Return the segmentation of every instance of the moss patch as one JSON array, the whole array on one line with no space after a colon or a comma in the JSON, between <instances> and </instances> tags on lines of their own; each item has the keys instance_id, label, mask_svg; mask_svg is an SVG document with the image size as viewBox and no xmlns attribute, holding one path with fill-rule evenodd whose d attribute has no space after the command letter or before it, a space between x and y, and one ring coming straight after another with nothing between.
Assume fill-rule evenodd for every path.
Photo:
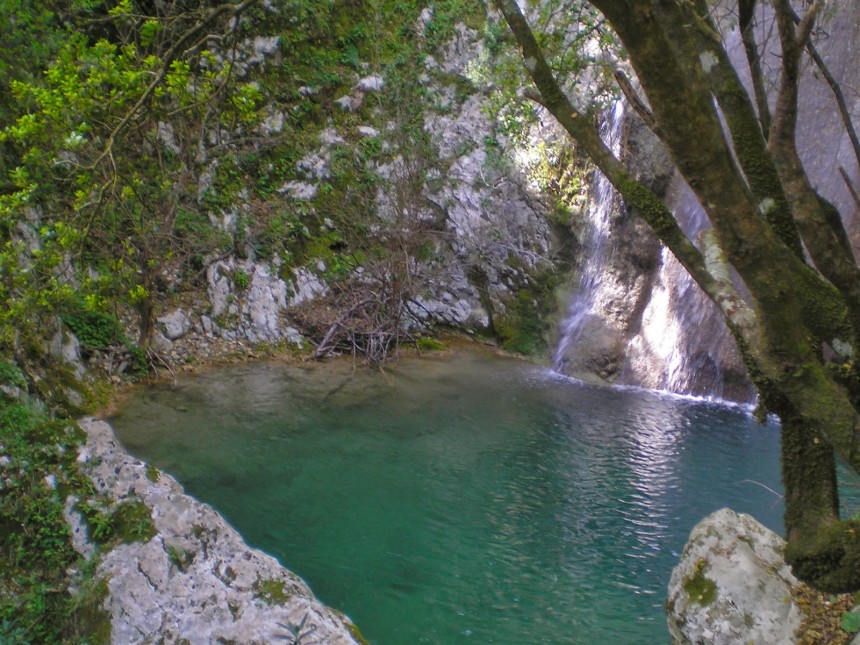
<instances>
[{"instance_id":1,"label":"moss patch","mask_svg":"<svg viewBox=\"0 0 860 645\"><path fill-rule=\"evenodd\" d=\"M288 602L292 596L290 592L286 590L284 581L276 579L258 579L255 585L255 596L270 605L279 605Z\"/></svg>"},{"instance_id":2,"label":"moss patch","mask_svg":"<svg viewBox=\"0 0 860 645\"><path fill-rule=\"evenodd\" d=\"M548 336L551 330L551 314L557 307L556 289L558 285L558 274L551 272L546 272L530 278L526 285L517 292L513 299L506 303L507 311L503 314L497 314L493 319L493 328L504 349L521 354L532 356L538 355L548 347Z\"/></svg>"},{"instance_id":3,"label":"moss patch","mask_svg":"<svg viewBox=\"0 0 860 645\"><path fill-rule=\"evenodd\" d=\"M705 559L700 558L697 562L692 573L686 577L683 583L683 587L691 601L702 606L706 606L712 603L716 598L716 584L705 575L708 565Z\"/></svg>"},{"instance_id":4,"label":"moss patch","mask_svg":"<svg viewBox=\"0 0 860 645\"><path fill-rule=\"evenodd\" d=\"M111 643L111 624L110 615L104 608L104 602L109 594L108 579L90 580L83 584L73 599L74 606L71 619L77 626L79 632L87 635L86 642L95 645L105 645Z\"/></svg>"},{"instance_id":5,"label":"moss patch","mask_svg":"<svg viewBox=\"0 0 860 645\"><path fill-rule=\"evenodd\" d=\"M429 352L440 351L447 349L446 345L442 342L436 339L428 337L421 337L416 342L417 347L421 351Z\"/></svg>"},{"instance_id":6,"label":"moss patch","mask_svg":"<svg viewBox=\"0 0 860 645\"><path fill-rule=\"evenodd\" d=\"M370 645L369 641L365 639L357 626L351 622L346 623L347 628L354 639L361 645Z\"/></svg>"},{"instance_id":7,"label":"moss patch","mask_svg":"<svg viewBox=\"0 0 860 645\"><path fill-rule=\"evenodd\" d=\"M151 518L151 512L149 507L140 500L121 503L113 513L116 536L124 543L137 542L145 542L153 538L156 534L156 530Z\"/></svg>"},{"instance_id":8,"label":"moss patch","mask_svg":"<svg viewBox=\"0 0 860 645\"><path fill-rule=\"evenodd\" d=\"M149 464L146 469L146 475L147 479L148 479L154 483L158 482L160 478L160 472L153 465Z\"/></svg>"},{"instance_id":9,"label":"moss patch","mask_svg":"<svg viewBox=\"0 0 860 645\"><path fill-rule=\"evenodd\" d=\"M822 526L814 537L805 541L789 542L786 552L786 560L791 565L796 576L811 585L824 591L835 593L854 591L860 587L860 520L847 520L828 526Z\"/></svg>"}]
</instances>

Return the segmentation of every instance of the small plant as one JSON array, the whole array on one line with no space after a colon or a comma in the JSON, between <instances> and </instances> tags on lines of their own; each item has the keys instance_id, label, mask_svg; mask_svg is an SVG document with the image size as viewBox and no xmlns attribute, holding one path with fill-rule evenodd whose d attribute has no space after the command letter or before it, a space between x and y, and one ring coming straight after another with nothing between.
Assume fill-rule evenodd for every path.
<instances>
[{"instance_id":1,"label":"small plant","mask_svg":"<svg viewBox=\"0 0 860 645\"><path fill-rule=\"evenodd\" d=\"M428 337L422 337L416 340L417 348L421 351L433 352L434 351L442 351L446 349L445 344L436 339Z\"/></svg>"},{"instance_id":2,"label":"small plant","mask_svg":"<svg viewBox=\"0 0 860 645\"><path fill-rule=\"evenodd\" d=\"M259 579L255 586L255 595L270 605L282 604L288 601L292 596L286 589L283 581L275 579Z\"/></svg>"},{"instance_id":3,"label":"small plant","mask_svg":"<svg viewBox=\"0 0 860 645\"><path fill-rule=\"evenodd\" d=\"M250 284L250 278L246 271L241 268L237 268L233 275L233 280L235 285L237 289L243 290L248 288Z\"/></svg>"},{"instance_id":4,"label":"small plant","mask_svg":"<svg viewBox=\"0 0 860 645\"><path fill-rule=\"evenodd\" d=\"M281 640L285 640L292 645L301 645L307 641L303 640L309 637L317 630L317 626L305 628L308 617L307 612L298 624L286 623L288 624L280 623L277 624L287 630L288 634L279 634L275 637Z\"/></svg>"},{"instance_id":5,"label":"small plant","mask_svg":"<svg viewBox=\"0 0 860 645\"><path fill-rule=\"evenodd\" d=\"M168 545L167 550L169 560L178 570L183 572L186 571L194 559L194 554L184 549L172 545Z\"/></svg>"},{"instance_id":6,"label":"small plant","mask_svg":"<svg viewBox=\"0 0 860 645\"><path fill-rule=\"evenodd\" d=\"M4 645L29 645L30 642L27 637L27 630L18 625L16 621L11 621L4 617L0 623L0 642Z\"/></svg>"},{"instance_id":7,"label":"small plant","mask_svg":"<svg viewBox=\"0 0 860 645\"><path fill-rule=\"evenodd\" d=\"M26 386L26 380L24 374L16 364L12 362L0 362L0 384L15 386Z\"/></svg>"},{"instance_id":8,"label":"small plant","mask_svg":"<svg viewBox=\"0 0 860 645\"><path fill-rule=\"evenodd\" d=\"M851 633L857 632L860 628L860 612L848 611L843 614L841 619L840 626L841 629L846 632Z\"/></svg>"},{"instance_id":9,"label":"small plant","mask_svg":"<svg viewBox=\"0 0 860 645\"><path fill-rule=\"evenodd\" d=\"M88 309L82 306L76 310L61 316L61 319L75 335L85 349L90 350L104 349L119 342L122 337L120 325L117 319L112 315L99 311Z\"/></svg>"}]
</instances>

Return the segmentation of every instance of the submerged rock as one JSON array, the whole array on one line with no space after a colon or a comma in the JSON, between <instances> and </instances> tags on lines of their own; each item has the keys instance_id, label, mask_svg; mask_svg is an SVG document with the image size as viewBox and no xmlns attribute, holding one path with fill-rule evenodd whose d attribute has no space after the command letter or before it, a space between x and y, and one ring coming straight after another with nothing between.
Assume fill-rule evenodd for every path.
<instances>
[{"instance_id":1,"label":"submerged rock","mask_svg":"<svg viewBox=\"0 0 860 645\"><path fill-rule=\"evenodd\" d=\"M124 451L108 423L87 418L79 424L87 432L87 442L79 457L97 489L116 503L131 502L148 507L155 530L151 539L123 543L102 555L94 576L107 584L108 593L102 607L111 617L111 643L210 643L221 642L266 643L289 639L293 629L319 643L355 644L354 627L346 617L320 603L302 580L281 566L276 559L245 544L240 535L212 508L184 494L181 486L171 477L133 458ZM82 553L91 554L91 547L76 540L75 545Z\"/></svg>"},{"instance_id":2,"label":"submerged rock","mask_svg":"<svg viewBox=\"0 0 860 645\"><path fill-rule=\"evenodd\" d=\"M685 644L733 645L740 643L759 645L774 645L796 643L795 635L804 616L792 593L799 583L784 560L784 540L750 516L725 508L711 514L694 527L681 558L671 575L667 608L669 629L674 643Z\"/></svg>"}]
</instances>

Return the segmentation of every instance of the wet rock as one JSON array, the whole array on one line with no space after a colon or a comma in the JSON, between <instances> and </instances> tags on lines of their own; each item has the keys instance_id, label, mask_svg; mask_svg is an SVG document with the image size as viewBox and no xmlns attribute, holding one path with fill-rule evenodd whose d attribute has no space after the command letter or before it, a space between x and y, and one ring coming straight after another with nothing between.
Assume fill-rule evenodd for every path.
<instances>
[{"instance_id":1,"label":"wet rock","mask_svg":"<svg viewBox=\"0 0 860 645\"><path fill-rule=\"evenodd\" d=\"M727 509L722 509L705 518L693 529L679 563L672 572L667 607L669 629L675 644L734 645L738 643L765 645L792 644L802 619L802 612L793 599L792 590L799 584L784 561L784 540L750 516Z\"/></svg>"}]
</instances>

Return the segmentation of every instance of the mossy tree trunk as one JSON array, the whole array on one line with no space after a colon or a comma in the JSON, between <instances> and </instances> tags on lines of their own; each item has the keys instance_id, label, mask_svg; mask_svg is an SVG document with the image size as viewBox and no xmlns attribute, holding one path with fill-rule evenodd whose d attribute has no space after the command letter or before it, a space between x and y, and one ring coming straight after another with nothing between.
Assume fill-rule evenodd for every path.
<instances>
[{"instance_id":1,"label":"mossy tree trunk","mask_svg":"<svg viewBox=\"0 0 860 645\"><path fill-rule=\"evenodd\" d=\"M783 421L783 476L786 494L786 524L789 541L788 557L801 577L825 589L860 589L860 559L853 523L839 522L835 453L860 472L860 452L857 377L851 356L857 353L860 326L860 271L844 242L844 228L831 225L832 207L818 197L801 167L794 140L799 59L817 12L816 6L795 26L787 0L774 2L785 56L779 95L767 139L756 111L732 67L705 0L590 0L604 15L625 48L647 100L648 119L702 205L713 227L712 243L697 248L681 231L668 208L646 187L634 179L599 138L588 115L581 112L567 99L528 23L514 0L496 0L522 51L526 68L537 90L529 95L547 108L617 188L629 206L644 218L707 294L721 308L766 407ZM737 271L750 295L742 299L728 277L728 264ZM826 344L842 353L835 364L827 364L821 350ZM805 262L800 239L812 256L815 268Z\"/></svg>"}]
</instances>

